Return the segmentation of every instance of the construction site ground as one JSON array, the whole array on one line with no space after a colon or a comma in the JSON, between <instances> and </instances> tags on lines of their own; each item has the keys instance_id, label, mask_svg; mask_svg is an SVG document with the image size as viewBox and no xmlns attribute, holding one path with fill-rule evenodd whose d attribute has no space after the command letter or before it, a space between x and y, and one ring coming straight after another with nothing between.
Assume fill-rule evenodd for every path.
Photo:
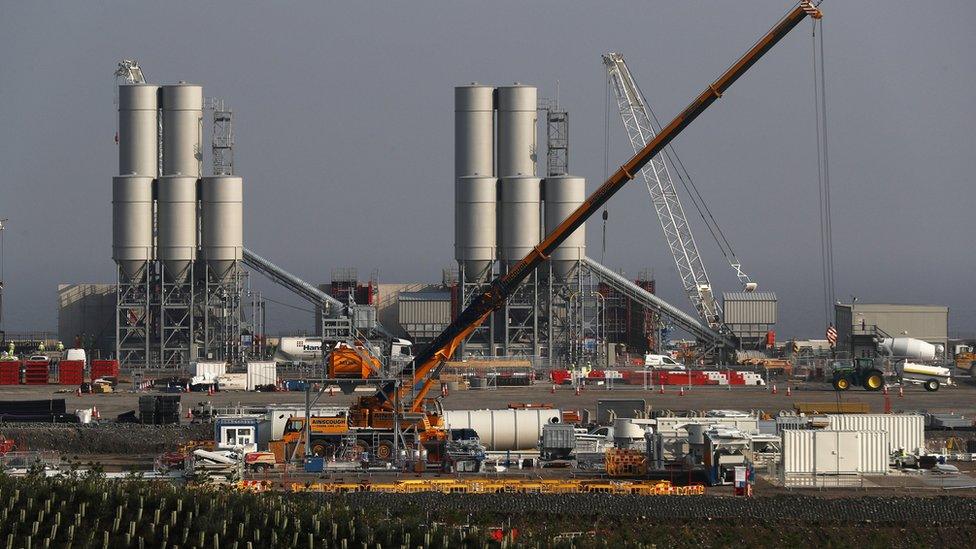
<instances>
[{"instance_id":1,"label":"construction site ground","mask_svg":"<svg viewBox=\"0 0 976 549\"><path fill-rule=\"evenodd\" d=\"M682 395L677 386L666 386L664 395L659 393L660 388L645 390L636 386L618 385L610 389L604 386L588 386L578 394L570 386L559 386L553 393L550 384L540 382L530 387L502 387L495 389L465 390L454 391L442 400L445 409L471 409L504 408L513 403L542 403L565 409L585 408L595 413L597 400L619 398L643 398L653 410L706 410L710 409L759 410L772 414L782 410L792 410L795 403L852 402L867 403L873 413L884 413L887 399L893 412L923 411L976 416L976 384L968 378L959 378L959 385L941 388L938 392L928 392L918 386L911 385L904 387L904 396L898 396L898 388L890 388L888 394L854 389L841 393L834 391L827 382L790 382L791 395L787 395L787 382L776 382L777 393L773 394L771 387L734 387L699 386L685 387ZM138 409L138 396L153 393L127 391L127 383L121 383L115 393L75 395L75 387L24 385L0 387L0 401L60 398L65 398L68 410L96 407L103 419L113 419L120 413ZM216 407L278 403L287 404L303 404L305 397L304 392L259 392L225 391L211 394L196 392L182 394L183 410L209 400ZM335 390L321 395L318 402L322 405L348 405L367 391L347 395Z\"/></svg>"}]
</instances>

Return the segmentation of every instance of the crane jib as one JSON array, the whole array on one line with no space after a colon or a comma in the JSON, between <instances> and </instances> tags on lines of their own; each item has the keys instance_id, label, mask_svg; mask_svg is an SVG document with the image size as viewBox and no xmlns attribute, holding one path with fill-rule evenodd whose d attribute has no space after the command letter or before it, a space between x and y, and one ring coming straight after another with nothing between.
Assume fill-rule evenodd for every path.
<instances>
[{"instance_id":1,"label":"crane jib","mask_svg":"<svg viewBox=\"0 0 976 549\"><path fill-rule=\"evenodd\" d=\"M711 84L688 106L627 162L622 166L524 258L506 273L494 279L484 293L477 296L464 311L415 358L411 369L412 381L400 389L402 398L408 396L412 389L414 396L414 407L420 404L441 367L442 361L440 357L445 349L456 347L458 338L480 324L482 318L501 307L517 286L564 241L679 134L730 87L742 75L780 40L808 16L819 18L821 12L808 0L803 0L782 19L744 55ZM395 384L391 382L383 386L377 395L382 401L395 390Z\"/></svg>"}]
</instances>

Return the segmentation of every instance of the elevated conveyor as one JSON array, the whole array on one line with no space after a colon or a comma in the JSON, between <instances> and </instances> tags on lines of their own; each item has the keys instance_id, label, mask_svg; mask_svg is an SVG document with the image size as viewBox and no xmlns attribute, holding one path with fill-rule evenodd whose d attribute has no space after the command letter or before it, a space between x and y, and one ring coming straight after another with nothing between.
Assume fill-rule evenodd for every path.
<instances>
[{"instance_id":1,"label":"elevated conveyor","mask_svg":"<svg viewBox=\"0 0 976 549\"><path fill-rule=\"evenodd\" d=\"M583 259L583 264L604 282L630 299L644 306L648 307L669 318L678 326L700 339L713 344L730 348L735 348L735 343L732 339L713 330L698 319L688 314L653 294L642 288L632 281L607 267L587 257Z\"/></svg>"}]
</instances>

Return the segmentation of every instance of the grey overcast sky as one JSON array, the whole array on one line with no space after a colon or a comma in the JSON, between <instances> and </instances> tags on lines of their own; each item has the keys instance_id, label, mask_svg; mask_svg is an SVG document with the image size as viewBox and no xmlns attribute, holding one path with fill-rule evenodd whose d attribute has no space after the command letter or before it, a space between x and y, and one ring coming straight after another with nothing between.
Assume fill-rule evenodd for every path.
<instances>
[{"instance_id":1,"label":"grey overcast sky","mask_svg":"<svg viewBox=\"0 0 976 549\"><path fill-rule=\"evenodd\" d=\"M63 282L112 282L110 178L117 170L112 74L120 57L137 58L153 83L195 82L236 110L236 171L245 178L246 245L312 281L327 281L333 268L378 269L381 282L439 280L442 268L452 265L453 86L466 83L531 83L558 99L571 113L571 171L587 178L590 190L603 180L606 83L600 53L622 51L658 116L669 119L788 9L785 0L606 2L362 2L166 1L27 2L0 0L0 217L9 217L5 255L7 329L11 331L57 327L56 285ZM976 35L971 1L826 2L824 14L837 296L868 301L948 304L953 330L976 333L975 228ZM823 331L810 23L805 22L772 51L674 143L750 274L780 297L780 334L819 337ZM631 275L653 267L661 296L690 311L644 186L636 181L611 201L606 263ZM699 243L718 290L738 287L716 246L696 222ZM271 333L310 327L312 316L273 303L268 312ZM621 122L611 118L611 164L629 157ZM600 258L600 222L588 225L588 254ZM301 303L273 289L275 300Z\"/></svg>"}]
</instances>

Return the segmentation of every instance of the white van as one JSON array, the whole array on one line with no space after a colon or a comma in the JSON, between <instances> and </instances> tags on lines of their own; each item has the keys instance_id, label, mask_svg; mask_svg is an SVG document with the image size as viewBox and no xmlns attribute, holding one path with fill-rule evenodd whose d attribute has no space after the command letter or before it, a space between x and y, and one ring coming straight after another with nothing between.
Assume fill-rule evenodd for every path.
<instances>
[{"instance_id":1,"label":"white van","mask_svg":"<svg viewBox=\"0 0 976 549\"><path fill-rule=\"evenodd\" d=\"M65 359L63 360L72 361L82 361L87 363L86 359L87 359L85 350L78 348L70 348L72 349L67 349Z\"/></svg>"},{"instance_id":2,"label":"white van","mask_svg":"<svg viewBox=\"0 0 976 549\"><path fill-rule=\"evenodd\" d=\"M644 366L656 369L677 370L685 370L685 366L677 362L669 356L665 355L649 354L645 354Z\"/></svg>"}]
</instances>

